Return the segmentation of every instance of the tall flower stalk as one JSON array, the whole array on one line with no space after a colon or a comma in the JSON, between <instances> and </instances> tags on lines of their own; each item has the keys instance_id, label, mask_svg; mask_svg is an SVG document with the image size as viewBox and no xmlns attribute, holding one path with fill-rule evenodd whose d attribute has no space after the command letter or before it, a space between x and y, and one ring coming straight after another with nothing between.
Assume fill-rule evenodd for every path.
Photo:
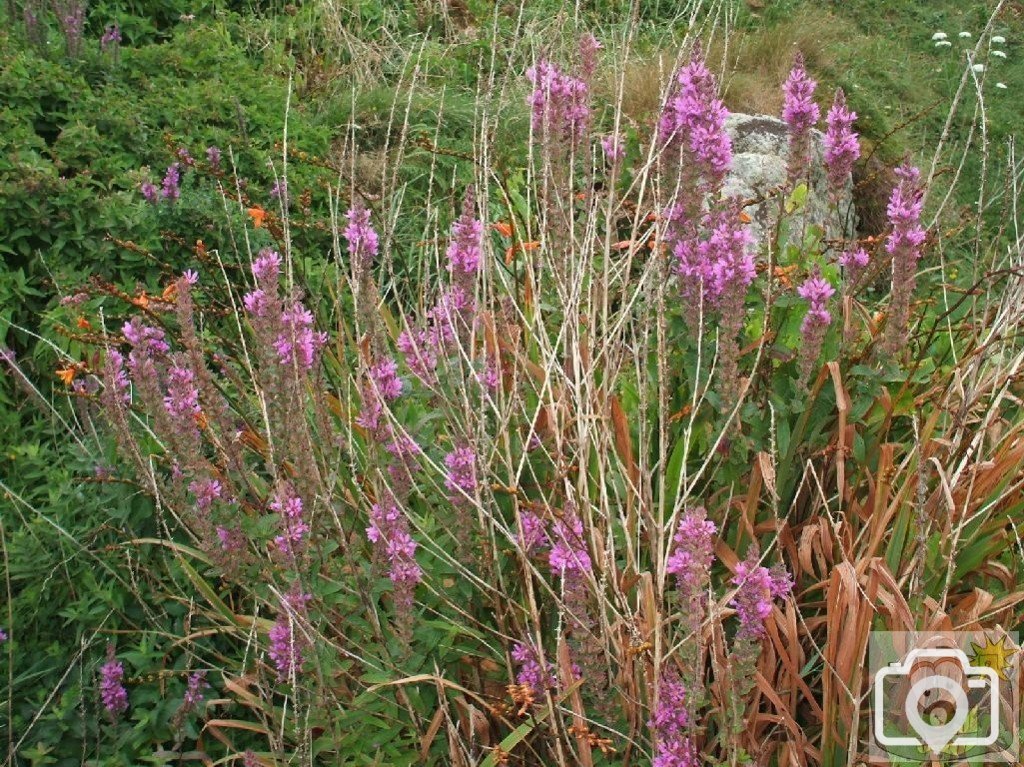
<instances>
[{"instance_id":1,"label":"tall flower stalk","mask_svg":"<svg viewBox=\"0 0 1024 767\"><path fill-rule=\"evenodd\" d=\"M891 194L887 208L887 215L891 229L884 248L891 258L892 270L892 284L889 317L885 334L885 350L894 356L906 345L910 312L910 301L915 288L918 263L923 254L926 232L920 221L923 208L923 190L920 185L920 170L907 162L895 170L898 181Z\"/></svg>"}]
</instances>

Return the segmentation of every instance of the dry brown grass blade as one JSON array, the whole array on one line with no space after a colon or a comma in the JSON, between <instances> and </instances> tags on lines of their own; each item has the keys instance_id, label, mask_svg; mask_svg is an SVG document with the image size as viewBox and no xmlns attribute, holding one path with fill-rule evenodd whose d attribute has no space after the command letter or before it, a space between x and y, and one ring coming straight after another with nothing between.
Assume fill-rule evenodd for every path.
<instances>
[{"instance_id":1,"label":"dry brown grass blade","mask_svg":"<svg viewBox=\"0 0 1024 767\"><path fill-rule=\"evenodd\" d=\"M848 726L854 719L857 703L853 696L859 695L859 685L853 681L859 679L874 611L861 589L855 569L849 562L840 562L834 570L827 591L826 629L827 633L824 648L825 667L822 680L823 738L822 749L827 759L830 754L846 752L849 738L855 736L851 729L842 733L837 729L841 723Z\"/></svg>"},{"instance_id":2,"label":"dry brown grass blade","mask_svg":"<svg viewBox=\"0 0 1024 767\"><path fill-rule=\"evenodd\" d=\"M430 748L434 741L441 727L445 720L445 712L443 707L439 705L423 735L420 742L420 749L419 753L421 761L426 761ZM443 690L439 690L439 694L443 696Z\"/></svg>"},{"instance_id":3,"label":"dry brown grass blade","mask_svg":"<svg viewBox=\"0 0 1024 767\"><path fill-rule=\"evenodd\" d=\"M860 553L865 557L876 557L883 538L889 531L889 524L898 507L896 503L890 501L892 484L895 473L895 450L898 445L886 443L880 446L878 468L873 486L870 491L868 501L865 505L865 510L870 512L869 524L870 532L866 548Z\"/></svg>"},{"instance_id":4,"label":"dry brown grass blade","mask_svg":"<svg viewBox=\"0 0 1024 767\"><path fill-rule=\"evenodd\" d=\"M626 468L629 481L630 496L631 500L639 485L640 472L635 457L629 425L626 414L617 395L611 395L609 399L614 436L614 442L617 455Z\"/></svg>"},{"instance_id":5,"label":"dry brown grass blade","mask_svg":"<svg viewBox=\"0 0 1024 767\"><path fill-rule=\"evenodd\" d=\"M827 366L834 386L837 405L838 421L836 428L835 462L837 477L837 488L839 497L845 501L847 493L845 471L845 459L850 448L847 439L853 437L847 433L847 416L852 406L850 397L843 384L841 370L838 361L830 361Z\"/></svg>"},{"instance_id":6,"label":"dry brown grass blade","mask_svg":"<svg viewBox=\"0 0 1024 767\"><path fill-rule=\"evenodd\" d=\"M593 767L593 758L591 746L589 740L582 735L589 730L586 721L582 698L579 692L579 685L573 685L576 680L567 642L561 637L558 647L558 659L559 673L564 689L572 689L569 698L569 703L573 713L573 729L577 734L576 742L579 764L585 767Z\"/></svg>"}]
</instances>

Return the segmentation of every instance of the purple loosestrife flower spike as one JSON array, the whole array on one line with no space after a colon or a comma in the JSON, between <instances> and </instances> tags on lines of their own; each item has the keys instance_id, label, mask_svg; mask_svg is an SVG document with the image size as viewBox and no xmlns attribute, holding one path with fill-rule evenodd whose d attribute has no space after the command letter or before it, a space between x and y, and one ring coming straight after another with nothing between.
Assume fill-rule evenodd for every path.
<instances>
[{"instance_id":1,"label":"purple loosestrife flower spike","mask_svg":"<svg viewBox=\"0 0 1024 767\"><path fill-rule=\"evenodd\" d=\"M717 81L705 64L700 47L695 47L690 60L679 72L676 78L676 90L667 102L658 123L658 137L664 148L679 146L682 150L682 168L693 166L700 178L700 188L702 192L712 193L718 190L732 162L731 140L724 129L728 112L718 94Z\"/></svg>"},{"instance_id":2,"label":"purple loosestrife flower spike","mask_svg":"<svg viewBox=\"0 0 1024 767\"><path fill-rule=\"evenodd\" d=\"M851 250L845 251L839 256L838 262L844 268L843 279L845 293L851 293L856 286L861 276L870 262L870 254L863 248L859 246Z\"/></svg>"},{"instance_id":3,"label":"purple loosestrife flower spike","mask_svg":"<svg viewBox=\"0 0 1024 767\"><path fill-rule=\"evenodd\" d=\"M920 223L923 206L923 190L920 185L920 170L906 163L895 170L898 181L891 194L887 209L887 214L891 228L885 247L892 260L892 283L890 315L886 329L886 348L893 355L905 345L910 311L910 300L916 284L917 263L923 254L923 248L926 238L926 230Z\"/></svg>"},{"instance_id":4,"label":"purple loosestrife flower spike","mask_svg":"<svg viewBox=\"0 0 1024 767\"><path fill-rule=\"evenodd\" d=\"M179 364L175 363L170 366L167 373L168 383L167 394L164 399L164 405L167 412L173 419L194 421L195 416L200 413L199 392L194 373L186 364Z\"/></svg>"},{"instance_id":5,"label":"purple loosestrife flower spike","mask_svg":"<svg viewBox=\"0 0 1024 767\"><path fill-rule=\"evenodd\" d=\"M146 350L149 354L158 355L166 353L171 349L165 340L165 334L162 329L152 326L146 326L138 316L123 325L122 332L129 343L134 347Z\"/></svg>"},{"instance_id":6,"label":"purple loosestrife flower spike","mask_svg":"<svg viewBox=\"0 0 1024 767\"><path fill-rule=\"evenodd\" d=\"M373 260L378 255L379 245L379 237L370 223L370 211L357 202L346 214L348 224L344 231L344 235L348 243L348 251L352 258L353 266L358 273L368 272L372 266Z\"/></svg>"},{"instance_id":7,"label":"purple loosestrife flower spike","mask_svg":"<svg viewBox=\"0 0 1024 767\"><path fill-rule=\"evenodd\" d=\"M206 154L207 160L211 167L218 170L220 167L222 157L220 149L216 146L209 146L206 150Z\"/></svg>"},{"instance_id":8,"label":"purple loosestrife flower spike","mask_svg":"<svg viewBox=\"0 0 1024 767\"><path fill-rule=\"evenodd\" d=\"M206 681L206 670L200 670L189 675L187 683L187 688L183 700L183 705L186 710L190 710L196 708L204 699L203 691L210 686Z\"/></svg>"},{"instance_id":9,"label":"purple loosestrife flower spike","mask_svg":"<svg viewBox=\"0 0 1024 767\"><path fill-rule=\"evenodd\" d=\"M475 217L475 202L472 189L467 190L462 213L452 226L452 238L446 253L448 261L448 270L455 275L475 275L481 263L481 249L483 229L483 223Z\"/></svg>"},{"instance_id":10,"label":"purple loosestrife flower spike","mask_svg":"<svg viewBox=\"0 0 1024 767\"><path fill-rule=\"evenodd\" d=\"M625 143L622 137L617 134L614 134L603 137L601 140L602 149L607 162L613 166L619 163L625 156Z\"/></svg>"},{"instance_id":11,"label":"purple loosestrife flower spike","mask_svg":"<svg viewBox=\"0 0 1024 767\"><path fill-rule=\"evenodd\" d=\"M221 499L223 493L223 489L220 481L213 479L205 480L193 480L189 485L189 490L195 497L195 504L197 509L202 513L206 513L212 508L214 501Z\"/></svg>"},{"instance_id":12,"label":"purple loosestrife flower spike","mask_svg":"<svg viewBox=\"0 0 1024 767\"><path fill-rule=\"evenodd\" d=\"M105 28L104 32L101 38L101 50L105 52L109 49L111 49L120 44L122 38L118 24L115 22Z\"/></svg>"},{"instance_id":13,"label":"purple loosestrife flower spike","mask_svg":"<svg viewBox=\"0 0 1024 767\"><path fill-rule=\"evenodd\" d=\"M520 514L522 530L524 550L526 554L531 554L537 550L551 546L547 531L547 524L543 518L533 512L525 511Z\"/></svg>"},{"instance_id":14,"label":"purple loosestrife flower spike","mask_svg":"<svg viewBox=\"0 0 1024 767\"><path fill-rule=\"evenodd\" d=\"M835 290L829 282L822 277L819 271L816 267L813 273L797 290L799 296L808 302L808 309L801 326L802 341L800 351L800 366L801 380L806 382L813 370L813 366L821 351L827 329L832 319L828 307L829 299L835 294Z\"/></svg>"},{"instance_id":15,"label":"purple loosestrife flower spike","mask_svg":"<svg viewBox=\"0 0 1024 767\"><path fill-rule=\"evenodd\" d=\"M676 575L678 584L688 593L702 592L706 585L711 565L713 561L714 539L717 529L715 523L706 519L706 511L702 506L686 512L680 521L674 539L676 546L666 562L666 572Z\"/></svg>"},{"instance_id":16,"label":"purple loosestrife flower spike","mask_svg":"<svg viewBox=\"0 0 1024 767\"><path fill-rule=\"evenodd\" d=\"M368 373L368 379L363 385L361 413L355 418L358 425L371 432L380 432L379 437L389 436L390 432L386 430L382 431L380 419L384 411L383 402L396 400L402 394L403 384L398 375L397 363L390 357L370 366Z\"/></svg>"},{"instance_id":17,"label":"purple loosestrife flower spike","mask_svg":"<svg viewBox=\"0 0 1024 767\"><path fill-rule=\"evenodd\" d=\"M161 195L165 199L173 202L180 197L180 165L174 162L167 170L162 183Z\"/></svg>"},{"instance_id":18,"label":"purple loosestrife flower spike","mask_svg":"<svg viewBox=\"0 0 1024 767\"><path fill-rule=\"evenodd\" d=\"M781 566L771 570L759 564L759 555L756 547L751 547L746 558L738 563L732 582L737 588L736 595L730 604L736 609L740 624L737 634L738 638L758 639L765 635L764 623L771 613L773 599L786 597L791 593L793 585L791 577Z\"/></svg>"},{"instance_id":19,"label":"purple loosestrife flower spike","mask_svg":"<svg viewBox=\"0 0 1024 767\"><path fill-rule=\"evenodd\" d=\"M658 700L647 726L653 731L655 750L652 767L697 767L700 763L693 741L686 733L690 723L686 702L686 688L675 672L670 670L662 672L660 682Z\"/></svg>"},{"instance_id":20,"label":"purple loosestrife flower spike","mask_svg":"<svg viewBox=\"0 0 1024 767\"><path fill-rule=\"evenodd\" d=\"M301 499L288 484L284 484L278 491L269 505L270 509L278 515L281 532L274 539L275 546L290 560L295 560L305 547L310 528L304 517L303 503Z\"/></svg>"},{"instance_id":21,"label":"purple loosestrife flower spike","mask_svg":"<svg viewBox=\"0 0 1024 767\"><path fill-rule=\"evenodd\" d=\"M535 88L526 101L532 110L533 131L545 142L563 142L571 147L579 143L589 126L591 115L589 104L589 88L585 80L566 74L558 67L545 60L540 60L526 71L526 77Z\"/></svg>"},{"instance_id":22,"label":"purple loosestrife flower spike","mask_svg":"<svg viewBox=\"0 0 1024 767\"><path fill-rule=\"evenodd\" d=\"M258 286L265 287L272 284L275 286L280 272L282 261L280 254L275 251L268 249L263 249L259 253L252 266L252 272Z\"/></svg>"},{"instance_id":23,"label":"purple loosestrife flower spike","mask_svg":"<svg viewBox=\"0 0 1024 767\"><path fill-rule=\"evenodd\" d=\"M592 563L585 541L583 524L575 510L566 509L560 518L555 521L550 537L551 547L549 554L549 565L553 574L565 576L571 573L585 574L591 571Z\"/></svg>"},{"instance_id":24,"label":"purple loosestrife flower spike","mask_svg":"<svg viewBox=\"0 0 1024 767\"><path fill-rule=\"evenodd\" d=\"M101 667L100 691L102 702L109 715L115 719L128 708L128 697L127 692L122 683L124 675L124 669L122 663L116 659L113 645L108 643L106 661Z\"/></svg>"},{"instance_id":25,"label":"purple loosestrife flower spike","mask_svg":"<svg viewBox=\"0 0 1024 767\"><path fill-rule=\"evenodd\" d=\"M846 184L852 170L853 165L860 156L860 147L857 133L851 128L858 115L848 108L843 90L841 88L836 91L834 102L826 117L827 128L823 141L823 157L830 186L834 193L838 193Z\"/></svg>"},{"instance_id":26,"label":"purple loosestrife flower spike","mask_svg":"<svg viewBox=\"0 0 1024 767\"><path fill-rule=\"evenodd\" d=\"M476 455L471 446L463 445L456 448L445 456L444 461L447 471L445 482L452 503L461 504L466 502L466 496L472 498L477 487L476 468Z\"/></svg>"},{"instance_id":27,"label":"purple loosestrife flower spike","mask_svg":"<svg viewBox=\"0 0 1024 767\"><path fill-rule=\"evenodd\" d=\"M278 679L283 681L300 672L305 659L304 653L308 645L303 634L296 626L297 621L305 614L306 607L312 596L303 593L296 587L282 599L279 616L269 633L270 643L268 653L278 674Z\"/></svg>"},{"instance_id":28,"label":"purple loosestrife flower spike","mask_svg":"<svg viewBox=\"0 0 1024 767\"><path fill-rule=\"evenodd\" d=\"M274 348L278 355L280 364L286 366L296 365L301 371L309 371L314 366L317 354L327 342L327 334L313 330L313 315L300 302L296 301L282 312L280 319L282 330L274 343Z\"/></svg>"},{"instance_id":29,"label":"purple loosestrife flower spike","mask_svg":"<svg viewBox=\"0 0 1024 767\"><path fill-rule=\"evenodd\" d=\"M802 54L797 53L792 70L783 88L784 98L782 117L789 127L790 135L789 179L792 184L805 175L809 163L810 131L819 120L820 110L812 98L818 83L809 77L806 71Z\"/></svg>"},{"instance_id":30,"label":"purple loosestrife flower spike","mask_svg":"<svg viewBox=\"0 0 1024 767\"><path fill-rule=\"evenodd\" d=\"M598 54L603 46L592 34L586 33L579 39L580 74L583 80L589 81L596 71L598 62Z\"/></svg>"},{"instance_id":31,"label":"purple loosestrife flower spike","mask_svg":"<svg viewBox=\"0 0 1024 767\"><path fill-rule=\"evenodd\" d=\"M541 664L539 654L531 643L517 642L514 646L511 653L513 659L519 667L516 674L516 683L529 687L535 697L540 697L545 689L557 687L557 678L553 664L549 662L546 669Z\"/></svg>"},{"instance_id":32,"label":"purple loosestrife flower spike","mask_svg":"<svg viewBox=\"0 0 1024 767\"><path fill-rule=\"evenodd\" d=\"M8 640L8 636L6 632L1 628L0 629L0 643L5 642Z\"/></svg>"},{"instance_id":33,"label":"purple loosestrife flower spike","mask_svg":"<svg viewBox=\"0 0 1024 767\"><path fill-rule=\"evenodd\" d=\"M140 186L140 190L145 200L151 204L155 205L159 203L159 193L157 187L149 181L145 181Z\"/></svg>"}]
</instances>

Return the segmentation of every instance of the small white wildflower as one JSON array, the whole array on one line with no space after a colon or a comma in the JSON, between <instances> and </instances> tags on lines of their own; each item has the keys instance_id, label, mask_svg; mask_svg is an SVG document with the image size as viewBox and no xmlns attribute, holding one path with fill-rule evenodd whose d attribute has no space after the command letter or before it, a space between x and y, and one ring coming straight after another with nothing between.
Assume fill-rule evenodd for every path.
<instances>
[{"instance_id":1,"label":"small white wildflower","mask_svg":"<svg viewBox=\"0 0 1024 767\"><path fill-rule=\"evenodd\" d=\"M1005 37L996 35L991 38L991 43L996 44L1005 44L1006 40Z\"/></svg>"},{"instance_id":2,"label":"small white wildflower","mask_svg":"<svg viewBox=\"0 0 1024 767\"><path fill-rule=\"evenodd\" d=\"M944 40L949 36L945 32L939 31L933 34L931 39L934 41Z\"/></svg>"},{"instance_id":3,"label":"small white wildflower","mask_svg":"<svg viewBox=\"0 0 1024 767\"><path fill-rule=\"evenodd\" d=\"M996 88L1001 89L1006 89L1007 87L1006 83L1001 82L997 82L995 85Z\"/></svg>"},{"instance_id":4,"label":"small white wildflower","mask_svg":"<svg viewBox=\"0 0 1024 767\"><path fill-rule=\"evenodd\" d=\"M991 50L991 55L999 58L1006 59L1008 55L1004 51L1000 50Z\"/></svg>"},{"instance_id":5,"label":"small white wildflower","mask_svg":"<svg viewBox=\"0 0 1024 767\"><path fill-rule=\"evenodd\" d=\"M947 40L940 40L935 43L935 47L950 47L952 44L952 42Z\"/></svg>"},{"instance_id":6,"label":"small white wildflower","mask_svg":"<svg viewBox=\"0 0 1024 767\"><path fill-rule=\"evenodd\" d=\"M973 64L972 67L973 71L979 73L984 72L985 68L986 67L982 64Z\"/></svg>"},{"instance_id":7,"label":"small white wildflower","mask_svg":"<svg viewBox=\"0 0 1024 767\"><path fill-rule=\"evenodd\" d=\"M961 31L958 36L963 39L967 39L972 37L971 33L967 31Z\"/></svg>"}]
</instances>

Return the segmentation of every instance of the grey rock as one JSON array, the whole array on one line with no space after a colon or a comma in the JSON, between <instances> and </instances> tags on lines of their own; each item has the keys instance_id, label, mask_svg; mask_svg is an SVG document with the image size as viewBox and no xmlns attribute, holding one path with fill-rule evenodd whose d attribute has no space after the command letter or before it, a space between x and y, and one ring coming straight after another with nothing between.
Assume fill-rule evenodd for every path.
<instances>
[{"instance_id":1,"label":"grey rock","mask_svg":"<svg viewBox=\"0 0 1024 767\"><path fill-rule=\"evenodd\" d=\"M770 196L766 201L745 210L752 218L751 229L759 245L774 225L781 207L781 195L770 194L785 184L787 177L789 136L787 126L782 120L768 116L733 113L727 118L726 127L732 141L733 151L732 168L724 183L724 193L748 199ZM856 221L852 195L852 179L848 181L836 205L830 198L823 161L822 132L815 130L812 134L811 169L807 203L802 213L802 223L823 227L826 238L853 237ZM791 237L800 237L799 227L793 227Z\"/></svg>"}]
</instances>

